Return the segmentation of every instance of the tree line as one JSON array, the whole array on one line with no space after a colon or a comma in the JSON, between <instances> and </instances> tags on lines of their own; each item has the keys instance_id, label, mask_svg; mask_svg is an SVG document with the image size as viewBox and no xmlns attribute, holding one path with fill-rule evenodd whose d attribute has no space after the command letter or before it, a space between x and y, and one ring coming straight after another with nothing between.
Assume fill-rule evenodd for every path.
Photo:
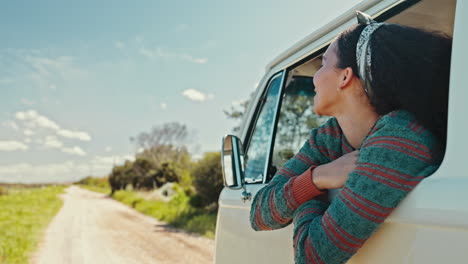
<instances>
[{"instance_id":1,"label":"tree line","mask_svg":"<svg viewBox=\"0 0 468 264\"><path fill-rule=\"evenodd\" d=\"M177 122L173 122L153 127L150 131L141 133L130 139L140 151L135 155L134 161L127 160L121 165L114 165L114 166L106 179L86 178L79 182L81 183L88 184L95 181L91 184L96 185L108 184L102 181L107 181L110 186L112 195L119 190L124 190L130 187L135 190L151 190L159 188L168 183L177 183L183 190L193 201L193 205L198 206L207 206L216 204L219 194L223 187L220 152L215 152L205 153L203 157L198 161L194 161L187 149L188 131L186 126Z\"/></svg>"}]
</instances>

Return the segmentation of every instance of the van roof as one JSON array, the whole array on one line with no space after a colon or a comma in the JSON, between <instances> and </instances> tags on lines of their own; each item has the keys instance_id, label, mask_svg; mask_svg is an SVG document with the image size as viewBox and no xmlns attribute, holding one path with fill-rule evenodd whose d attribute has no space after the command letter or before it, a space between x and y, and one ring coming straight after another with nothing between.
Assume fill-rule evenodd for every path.
<instances>
[{"instance_id":1,"label":"van roof","mask_svg":"<svg viewBox=\"0 0 468 264\"><path fill-rule=\"evenodd\" d=\"M380 2L385 2L382 0L364 0L349 9L345 12L335 18L328 23L316 30L295 44L275 58L266 66L266 71L268 71L290 56L308 45L324 36L326 34L344 23L348 22L356 16L356 12L357 10L366 12L365 11ZM394 1L397 2L404 2L402 1Z\"/></svg>"}]
</instances>

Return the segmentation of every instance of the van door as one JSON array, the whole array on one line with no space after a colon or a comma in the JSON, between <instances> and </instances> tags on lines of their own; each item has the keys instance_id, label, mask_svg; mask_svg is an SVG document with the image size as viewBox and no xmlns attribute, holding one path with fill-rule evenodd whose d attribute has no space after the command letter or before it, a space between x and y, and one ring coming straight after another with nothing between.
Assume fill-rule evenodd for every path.
<instances>
[{"instance_id":1,"label":"van door","mask_svg":"<svg viewBox=\"0 0 468 264\"><path fill-rule=\"evenodd\" d=\"M251 228L249 219L251 200L242 201L242 190L233 190L224 188L220 195L216 234L216 250L215 263L245 263L247 257L249 263L293 263L292 238L292 227L276 231L266 232L256 232ZM258 190L263 187L267 177L275 123L279 106L284 79L284 70L272 76L258 102L251 102L257 106L257 113L250 122L250 133L244 143L245 152L245 175L246 191L254 197Z\"/></svg>"}]
</instances>

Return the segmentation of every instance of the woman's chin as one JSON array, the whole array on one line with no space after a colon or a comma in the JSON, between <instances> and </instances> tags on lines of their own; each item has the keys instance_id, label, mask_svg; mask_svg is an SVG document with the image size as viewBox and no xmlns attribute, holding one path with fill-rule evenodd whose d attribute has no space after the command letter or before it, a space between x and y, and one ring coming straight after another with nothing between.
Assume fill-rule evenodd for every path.
<instances>
[{"instance_id":1,"label":"woman's chin","mask_svg":"<svg viewBox=\"0 0 468 264\"><path fill-rule=\"evenodd\" d=\"M318 115L322 115L320 107L317 106L317 104L314 104L313 111Z\"/></svg>"}]
</instances>

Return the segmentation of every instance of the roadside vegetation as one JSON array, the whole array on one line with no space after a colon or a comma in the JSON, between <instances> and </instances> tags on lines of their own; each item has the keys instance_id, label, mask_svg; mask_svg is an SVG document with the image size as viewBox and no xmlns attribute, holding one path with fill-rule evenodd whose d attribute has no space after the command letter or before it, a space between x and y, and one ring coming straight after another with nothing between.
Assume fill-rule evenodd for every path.
<instances>
[{"instance_id":1,"label":"roadside vegetation","mask_svg":"<svg viewBox=\"0 0 468 264\"><path fill-rule=\"evenodd\" d=\"M36 250L40 239L44 230L62 206L62 202L58 195L63 192L64 188L63 186L7 186L0 186L0 263L28 263L30 258L30 254Z\"/></svg>"},{"instance_id":2,"label":"roadside vegetation","mask_svg":"<svg viewBox=\"0 0 468 264\"><path fill-rule=\"evenodd\" d=\"M119 165L115 165L107 177L87 177L76 183L90 190L109 194L113 198L136 209L145 214L156 218L178 228L191 232L197 233L210 238L214 238L219 194L223 187L220 157L220 152L205 153L204 157L197 161L193 160L184 143L188 140L187 127L178 123L169 123L154 128L149 132L144 132L131 139L141 151L135 157L133 161L128 160Z\"/></svg>"}]
</instances>

